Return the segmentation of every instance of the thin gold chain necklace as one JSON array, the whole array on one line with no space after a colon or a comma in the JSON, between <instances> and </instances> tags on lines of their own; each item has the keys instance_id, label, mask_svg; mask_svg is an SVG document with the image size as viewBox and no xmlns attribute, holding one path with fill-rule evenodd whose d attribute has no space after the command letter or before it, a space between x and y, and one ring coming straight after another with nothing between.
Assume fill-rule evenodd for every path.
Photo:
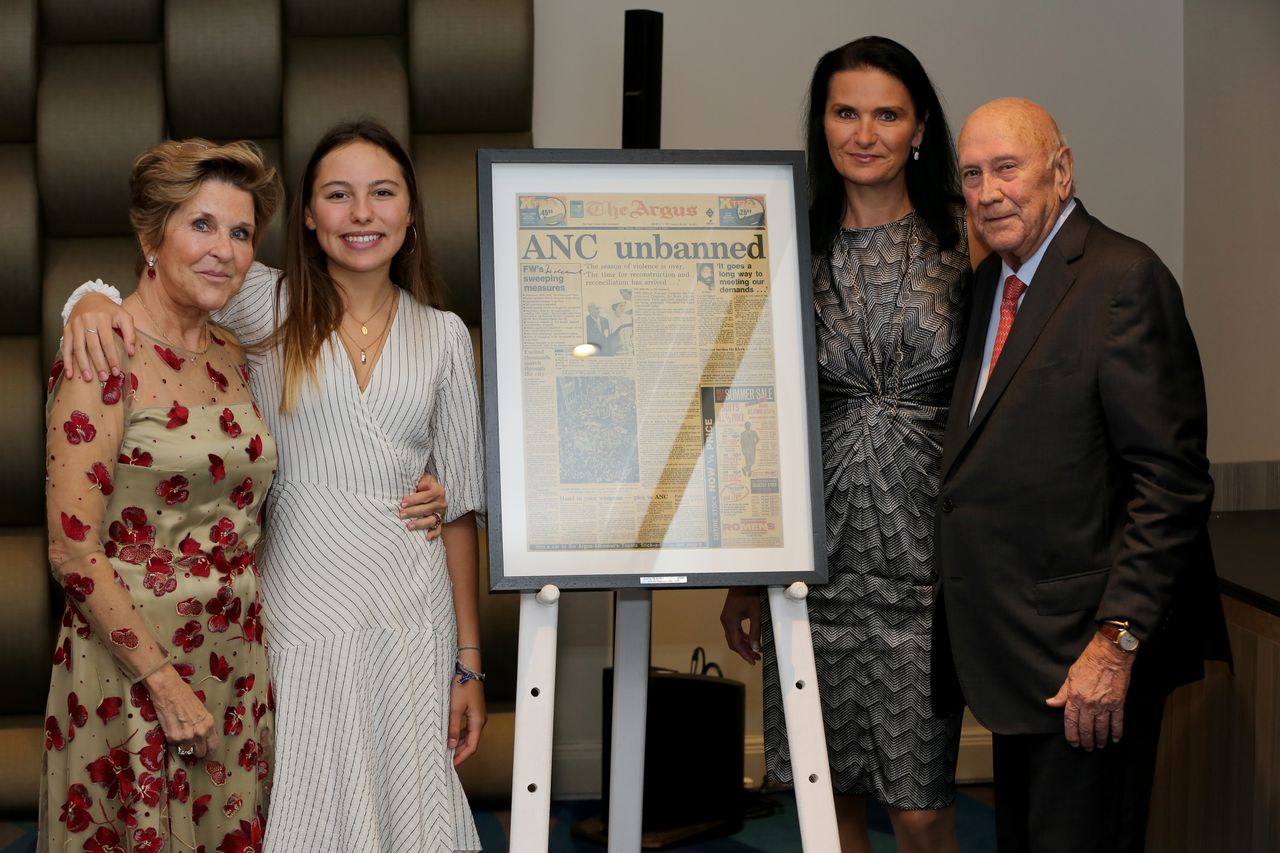
<instances>
[{"instance_id":1,"label":"thin gold chain necklace","mask_svg":"<svg viewBox=\"0 0 1280 853\"><path fill-rule=\"evenodd\" d=\"M360 356L360 363L363 365L367 363L367 350L377 347L389 333L390 325L390 319L389 319L382 330L374 340L362 344L357 342L339 324L338 331L340 336L350 343L353 348L359 350Z\"/></svg>"},{"instance_id":2,"label":"thin gold chain necklace","mask_svg":"<svg viewBox=\"0 0 1280 853\"><path fill-rule=\"evenodd\" d=\"M365 336L369 336L368 326L368 322L378 316L387 305L397 289L394 283L391 288L383 300L375 310L366 320L361 321L349 308L343 312L349 315L360 324L361 331Z\"/></svg>"},{"instance_id":3,"label":"thin gold chain necklace","mask_svg":"<svg viewBox=\"0 0 1280 853\"><path fill-rule=\"evenodd\" d=\"M144 313L155 329L160 340L169 346L171 350L178 350L189 355L184 356L187 362L194 364L200 356L206 353L210 345L210 341L207 323L203 330L204 343L202 349L194 350L174 344L165 335L162 328L148 309L142 295L138 293L138 302Z\"/></svg>"}]
</instances>

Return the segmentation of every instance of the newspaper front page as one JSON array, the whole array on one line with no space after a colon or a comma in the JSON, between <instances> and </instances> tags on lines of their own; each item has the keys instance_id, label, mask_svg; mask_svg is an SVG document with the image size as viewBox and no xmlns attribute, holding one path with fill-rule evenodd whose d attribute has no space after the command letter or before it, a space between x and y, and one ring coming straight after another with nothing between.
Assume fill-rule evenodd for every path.
<instances>
[{"instance_id":1,"label":"newspaper front page","mask_svg":"<svg viewBox=\"0 0 1280 853\"><path fill-rule=\"evenodd\" d=\"M783 543L773 336L771 326L768 221L764 195L549 193L518 195L517 265L520 277L520 335L529 549L535 551L647 548L779 548Z\"/></svg>"}]
</instances>

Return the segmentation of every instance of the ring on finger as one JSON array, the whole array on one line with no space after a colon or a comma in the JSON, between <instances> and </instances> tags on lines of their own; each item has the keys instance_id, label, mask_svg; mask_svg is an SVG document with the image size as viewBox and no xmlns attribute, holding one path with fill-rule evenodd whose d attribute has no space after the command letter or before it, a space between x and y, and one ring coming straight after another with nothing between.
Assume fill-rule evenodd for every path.
<instances>
[{"instance_id":1,"label":"ring on finger","mask_svg":"<svg viewBox=\"0 0 1280 853\"><path fill-rule=\"evenodd\" d=\"M443 521L442 515L438 511L434 511L425 516L424 515L424 520L434 517L435 521L427 529L432 530L439 528Z\"/></svg>"},{"instance_id":2,"label":"ring on finger","mask_svg":"<svg viewBox=\"0 0 1280 853\"><path fill-rule=\"evenodd\" d=\"M99 334L97 330L92 328L88 328L90 329L86 329L86 334L92 334L97 335Z\"/></svg>"},{"instance_id":3,"label":"ring on finger","mask_svg":"<svg viewBox=\"0 0 1280 853\"><path fill-rule=\"evenodd\" d=\"M195 751L194 745L188 745L186 746L178 746L176 749L177 754L181 756L190 756L194 755Z\"/></svg>"}]
</instances>

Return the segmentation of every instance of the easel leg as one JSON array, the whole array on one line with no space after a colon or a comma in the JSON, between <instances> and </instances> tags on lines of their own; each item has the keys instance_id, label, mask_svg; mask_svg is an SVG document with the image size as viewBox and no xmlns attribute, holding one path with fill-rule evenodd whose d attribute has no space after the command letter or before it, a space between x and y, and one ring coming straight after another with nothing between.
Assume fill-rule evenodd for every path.
<instances>
[{"instance_id":1,"label":"easel leg","mask_svg":"<svg viewBox=\"0 0 1280 853\"><path fill-rule=\"evenodd\" d=\"M610 803L608 821L608 853L639 853L642 833L643 790L652 595L650 590L626 589L617 591L615 619L613 723L611 737Z\"/></svg>"},{"instance_id":2,"label":"easel leg","mask_svg":"<svg viewBox=\"0 0 1280 853\"><path fill-rule=\"evenodd\" d=\"M798 582L787 588L770 587L768 591L780 683L786 721L803 850L807 853L839 853L839 841L813 649L806 601L807 589L803 583Z\"/></svg>"},{"instance_id":3,"label":"easel leg","mask_svg":"<svg viewBox=\"0 0 1280 853\"><path fill-rule=\"evenodd\" d=\"M525 593L521 594L512 794L511 799L511 853L547 853L549 841L549 813L550 805L559 589L547 585L537 594Z\"/></svg>"}]
</instances>

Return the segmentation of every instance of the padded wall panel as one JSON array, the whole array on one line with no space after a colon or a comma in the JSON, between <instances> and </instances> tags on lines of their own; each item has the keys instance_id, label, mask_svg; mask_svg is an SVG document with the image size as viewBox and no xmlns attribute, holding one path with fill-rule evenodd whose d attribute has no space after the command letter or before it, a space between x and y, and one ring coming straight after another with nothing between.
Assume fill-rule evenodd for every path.
<instances>
[{"instance_id":1,"label":"padded wall panel","mask_svg":"<svg viewBox=\"0 0 1280 853\"><path fill-rule=\"evenodd\" d=\"M160 47L153 45L47 47L37 105L39 187L45 227L52 236L102 236L131 234L128 219L128 177L132 162L141 151L164 138L164 121Z\"/></svg>"},{"instance_id":2,"label":"padded wall panel","mask_svg":"<svg viewBox=\"0 0 1280 853\"><path fill-rule=\"evenodd\" d=\"M165 7L165 53L166 93L171 135L175 138L198 136L221 139L279 135L283 65L280 10L278 0L221 0L213 4L200 0L168 0Z\"/></svg>"},{"instance_id":3,"label":"padded wall panel","mask_svg":"<svg viewBox=\"0 0 1280 853\"><path fill-rule=\"evenodd\" d=\"M348 0L283 0L286 29L291 36L346 36L399 35L403 32L405 17L405 0L363 0L359 3Z\"/></svg>"},{"instance_id":4,"label":"padded wall panel","mask_svg":"<svg viewBox=\"0 0 1280 853\"><path fill-rule=\"evenodd\" d=\"M134 272L138 251L133 238L66 239L46 241L45 270L43 285L43 333L40 375L47 375L48 366L52 364L62 333L61 311L69 294L87 280L101 279L127 295L135 289L138 277Z\"/></svg>"},{"instance_id":5,"label":"padded wall panel","mask_svg":"<svg viewBox=\"0 0 1280 853\"><path fill-rule=\"evenodd\" d=\"M41 12L44 31L43 38L46 43L121 43L159 41L161 33L162 0L41 0Z\"/></svg>"},{"instance_id":6,"label":"padded wall panel","mask_svg":"<svg viewBox=\"0 0 1280 853\"><path fill-rule=\"evenodd\" d=\"M284 225L288 215L288 202L292 197L292 188L286 184L287 193L281 207L268 225L255 254L255 259L274 267L281 268L284 263ZM276 168L284 179L282 145L279 139L259 139L252 140L262 148L267 163Z\"/></svg>"},{"instance_id":7,"label":"padded wall panel","mask_svg":"<svg viewBox=\"0 0 1280 853\"><path fill-rule=\"evenodd\" d=\"M414 137L414 159L424 197L430 245L445 286L445 307L455 312L469 325L480 324L480 295L476 193L476 151L480 148L522 148L531 146L531 135L527 133L508 134L466 134L418 135Z\"/></svg>"},{"instance_id":8,"label":"padded wall panel","mask_svg":"<svg viewBox=\"0 0 1280 853\"><path fill-rule=\"evenodd\" d=\"M318 38L292 39L289 44L284 96L284 146L287 182L294 187L314 145L329 127L340 120L367 116L380 119L407 147L410 141L408 84L400 39L369 37L341 39Z\"/></svg>"},{"instance_id":9,"label":"padded wall panel","mask_svg":"<svg viewBox=\"0 0 1280 853\"><path fill-rule=\"evenodd\" d=\"M533 67L533 0L472 0L466 4L444 0L409 0L409 63L415 133L427 133L528 131L531 127Z\"/></svg>"},{"instance_id":10,"label":"padded wall panel","mask_svg":"<svg viewBox=\"0 0 1280 853\"><path fill-rule=\"evenodd\" d=\"M34 814L38 804L39 783L43 756L43 728L44 714L36 716L30 715L0 717L0 756L4 756L4 772L0 776L0 813L28 812Z\"/></svg>"},{"instance_id":11,"label":"padded wall panel","mask_svg":"<svg viewBox=\"0 0 1280 853\"><path fill-rule=\"evenodd\" d=\"M29 141L34 137L37 76L37 25L35 0L0 0L0 77L0 142Z\"/></svg>"},{"instance_id":12,"label":"padded wall panel","mask_svg":"<svg viewBox=\"0 0 1280 853\"><path fill-rule=\"evenodd\" d=\"M0 432L4 437L5 452L0 455L0 482L5 485L0 491L0 516L8 525L37 526L44 524L44 418L45 386L41 377L48 373L41 354L39 336L0 336L0 364L7 366L0 374L0 400L5 401L0 416ZM0 562L0 572L4 571L4 562Z\"/></svg>"},{"instance_id":13,"label":"padded wall panel","mask_svg":"<svg viewBox=\"0 0 1280 853\"><path fill-rule=\"evenodd\" d=\"M39 268L39 213L35 177L34 146L25 144L0 144L0 198L5 200L0 206L0 287L5 307L0 313L0 334L38 334L40 329Z\"/></svg>"},{"instance_id":14,"label":"padded wall panel","mask_svg":"<svg viewBox=\"0 0 1280 853\"><path fill-rule=\"evenodd\" d=\"M0 625L5 625L6 641L0 644L0 672L4 673L5 690L0 692L0 714L39 714L44 709L49 685L50 662L53 649L54 633L50 618L50 576L47 558L47 539L44 527L0 530L0 553L5 554L0 573ZM37 502L42 515L44 502L42 491Z\"/></svg>"}]
</instances>

